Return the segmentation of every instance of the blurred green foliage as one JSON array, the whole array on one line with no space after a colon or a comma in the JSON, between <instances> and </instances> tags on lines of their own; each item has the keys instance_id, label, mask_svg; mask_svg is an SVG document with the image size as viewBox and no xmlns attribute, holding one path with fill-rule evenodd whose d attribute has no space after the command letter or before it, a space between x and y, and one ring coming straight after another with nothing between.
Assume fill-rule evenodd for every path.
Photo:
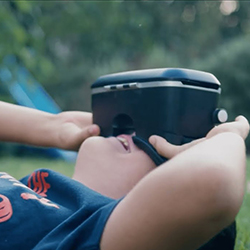
<instances>
[{"instance_id":1,"label":"blurred green foliage","mask_svg":"<svg viewBox=\"0 0 250 250\"><path fill-rule=\"evenodd\" d=\"M147 68L168 67L177 67L190 68L208 71L214 74L222 84L221 106L227 109L232 120L237 114L243 114L250 118L249 100L250 96L249 80L250 56L249 44L250 36L250 1L155 1L62 1L17 1L0 1L0 57L1 61L8 54L15 54L25 66L30 70L37 80L41 83L64 110L91 110L90 85L101 75L115 72Z\"/></svg>"}]
</instances>

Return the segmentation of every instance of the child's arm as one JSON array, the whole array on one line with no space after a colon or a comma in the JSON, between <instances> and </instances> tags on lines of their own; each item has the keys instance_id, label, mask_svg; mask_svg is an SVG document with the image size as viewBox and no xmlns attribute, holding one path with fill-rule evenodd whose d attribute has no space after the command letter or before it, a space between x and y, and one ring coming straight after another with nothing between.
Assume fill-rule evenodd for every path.
<instances>
[{"instance_id":1,"label":"child's arm","mask_svg":"<svg viewBox=\"0 0 250 250\"><path fill-rule=\"evenodd\" d=\"M155 139L153 144L157 150L161 150L162 154L170 160L160 166L144 177L118 205L109 218L102 237L101 250L127 250L158 250L162 249L181 250L187 250L196 249L234 221L243 200L245 179L245 149L244 138L248 135L249 125L245 118L241 117L235 122L222 127L216 127L212 134L208 134L208 138L200 141L198 144L188 148L184 146L178 147L168 144L165 140L161 141L159 137L151 137ZM185 150L181 152L181 148Z\"/></svg>"},{"instance_id":2,"label":"child's arm","mask_svg":"<svg viewBox=\"0 0 250 250\"><path fill-rule=\"evenodd\" d=\"M64 112L57 114L52 114L29 108L2 102L0 102L0 140L3 141L15 142L45 147L55 147L72 150L77 150L82 142L88 137L90 136L99 134L99 127L92 124L92 114L85 112Z\"/></svg>"}]
</instances>

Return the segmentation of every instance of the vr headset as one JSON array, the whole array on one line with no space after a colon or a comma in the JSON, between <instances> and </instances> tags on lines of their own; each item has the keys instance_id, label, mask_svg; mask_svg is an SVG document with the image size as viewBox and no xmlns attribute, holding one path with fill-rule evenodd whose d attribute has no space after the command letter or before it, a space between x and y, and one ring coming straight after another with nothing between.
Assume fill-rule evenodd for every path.
<instances>
[{"instance_id":1,"label":"vr headset","mask_svg":"<svg viewBox=\"0 0 250 250\"><path fill-rule=\"evenodd\" d=\"M93 122L101 127L101 135L105 137L116 136L122 134L131 134L135 133L133 140L135 144L149 155L157 166L167 160L160 156L148 142L148 138L154 134L162 136L169 142L176 145L180 145L205 136L218 123L226 122L228 116L226 110L217 108L219 98L221 91L221 87L220 83L215 76L209 73L195 70L176 68L164 68L125 72L107 75L100 77L92 85L92 102Z\"/></svg>"}]
</instances>

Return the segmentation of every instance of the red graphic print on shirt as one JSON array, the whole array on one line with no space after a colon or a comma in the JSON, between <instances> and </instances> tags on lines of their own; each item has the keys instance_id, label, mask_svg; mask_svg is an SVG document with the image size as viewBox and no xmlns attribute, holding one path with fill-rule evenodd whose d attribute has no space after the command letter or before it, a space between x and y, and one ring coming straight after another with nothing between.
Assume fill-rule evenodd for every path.
<instances>
[{"instance_id":1,"label":"red graphic print on shirt","mask_svg":"<svg viewBox=\"0 0 250 250\"><path fill-rule=\"evenodd\" d=\"M0 194L0 223L4 222L10 219L13 213L12 206L9 200L6 196Z\"/></svg>"},{"instance_id":2,"label":"red graphic print on shirt","mask_svg":"<svg viewBox=\"0 0 250 250\"><path fill-rule=\"evenodd\" d=\"M22 193L21 196L24 200L29 200L31 199L39 201L40 203L47 206L54 207L59 209L59 206L53 203L51 203L51 201L45 198L39 198L35 195L30 193Z\"/></svg>"},{"instance_id":3,"label":"red graphic print on shirt","mask_svg":"<svg viewBox=\"0 0 250 250\"><path fill-rule=\"evenodd\" d=\"M47 196L46 193L50 187L50 184L46 182L45 178L48 177L49 174L46 172L36 171L38 172L35 172L31 175L30 176L28 180L28 187L32 189L33 191L42 196L45 197Z\"/></svg>"}]
</instances>

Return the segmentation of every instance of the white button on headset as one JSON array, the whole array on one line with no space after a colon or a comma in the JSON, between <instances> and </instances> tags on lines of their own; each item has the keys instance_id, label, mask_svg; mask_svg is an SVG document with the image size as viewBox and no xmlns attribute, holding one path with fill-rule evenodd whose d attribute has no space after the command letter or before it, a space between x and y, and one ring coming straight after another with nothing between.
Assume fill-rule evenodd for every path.
<instances>
[{"instance_id":1,"label":"white button on headset","mask_svg":"<svg viewBox=\"0 0 250 250\"><path fill-rule=\"evenodd\" d=\"M218 109L217 112L217 118L218 122L222 123L226 122L228 118L228 114L226 110L224 109Z\"/></svg>"}]
</instances>

